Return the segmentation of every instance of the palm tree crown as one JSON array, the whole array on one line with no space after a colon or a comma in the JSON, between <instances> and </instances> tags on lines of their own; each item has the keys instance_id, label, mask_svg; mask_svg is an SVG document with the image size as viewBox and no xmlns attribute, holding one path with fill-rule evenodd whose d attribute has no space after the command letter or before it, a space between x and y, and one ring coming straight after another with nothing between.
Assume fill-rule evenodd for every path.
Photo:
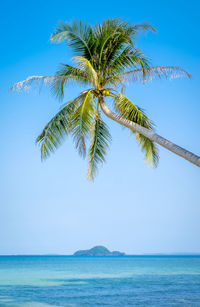
<instances>
[{"instance_id":1,"label":"palm tree crown","mask_svg":"<svg viewBox=\"0 0 200 307\"><path fill-rule=\"evenodd\" d=\"M87 155L89 164L88 173L88 179L93 179L97 173L98 164L105 161L105 157L111 138L108 128L102 118L99 106L101 104L100 97L106 98L110 97L109 101L120 117L133 122L151 131L154 131L154 126L143 110L132 102L124 93L124 83L127 81L140 81L145 82L155 77L162 78L160 77L168 78L184 76L190 76L186 71L178 67L166 67L158 66L154 67L150 66L149 60L140 50L135 47L135 37L139 30L154 30L147 22L139 25L132 25L119 19L109 19L92 27L92 26L78 22L64 23L60 23L51 37L52 42L59 42L65 40L74 53L73 60L75 65L62 64L61 67L54 76L33 76L23 81L17 83L12 87L18 89L29 86L34 82L42 81L50 83L53 94L58 98L62 99L64 95L64 88L69 81L73 80L78 84L84 85L88 88L79 94L79 96L65 104L62 108L47 124L36 140L41 146L41 158L44 159L60 145L66 135L71 134L78 152L82 157L86 157L86 148L89 139L91 141ZM132 130L145 154L145 160L156 166L158 162L158 151L154 141L136 131Z\"/></svg>"}]
</instances>

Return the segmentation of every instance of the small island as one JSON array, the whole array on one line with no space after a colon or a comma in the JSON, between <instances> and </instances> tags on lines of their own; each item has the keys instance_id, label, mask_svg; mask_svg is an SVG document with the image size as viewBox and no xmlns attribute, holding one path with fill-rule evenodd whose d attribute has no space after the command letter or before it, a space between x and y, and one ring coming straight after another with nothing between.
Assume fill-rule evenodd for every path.
<instances>
[{"instance_id":1,"label":"small island","mask_svg":"<svg viewBox=\"0 0 200 307\"><path fill-rule=\"evenodd\" d=\"M125 253L117 251L112 251L114 252L109 251L106 247L102 246L96 246L88 250L81 250L77 251L72 255L75 256L125 256Z\"/></svg>"}]
</instances>

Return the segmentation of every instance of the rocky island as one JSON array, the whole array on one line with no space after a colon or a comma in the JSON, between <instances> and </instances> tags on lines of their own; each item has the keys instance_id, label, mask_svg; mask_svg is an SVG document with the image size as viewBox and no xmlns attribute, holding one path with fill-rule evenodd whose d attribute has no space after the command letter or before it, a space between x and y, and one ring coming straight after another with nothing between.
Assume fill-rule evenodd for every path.
<instances>
[{"instance_id":1,"label":"rocky island","mask_svg":"<svg viewBox=\"0 0 200 307\"><path fill-rule=\"evenodd\" d=\"M88 250L81 250L77 251L72 255L75 256L123 256L126 254L118 251L112 251L114 252L109 251L106 247L102 246L96 246Z\"/></svg>"}]
</instances>

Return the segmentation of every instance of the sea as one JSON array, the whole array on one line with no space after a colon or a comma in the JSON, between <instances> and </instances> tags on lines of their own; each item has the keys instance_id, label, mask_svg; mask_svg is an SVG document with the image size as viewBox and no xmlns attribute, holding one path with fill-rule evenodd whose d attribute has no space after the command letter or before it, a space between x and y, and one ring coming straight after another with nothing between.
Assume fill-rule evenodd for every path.
<instances>
[{"instance_id":1,"label":"sea","mask_svg":"<svg viewBox=\"0 0 200 307\"><path fill-rule=\"evenodd\" d=\"M200 256L165 256L134 256L112 257L84 257L62 256L0 256L0 307L10 306L15 307L55 307L60 306L65 307L124 307L129 306L152 307L195 307L200 306Z\"/></svg>"}]
</instances>

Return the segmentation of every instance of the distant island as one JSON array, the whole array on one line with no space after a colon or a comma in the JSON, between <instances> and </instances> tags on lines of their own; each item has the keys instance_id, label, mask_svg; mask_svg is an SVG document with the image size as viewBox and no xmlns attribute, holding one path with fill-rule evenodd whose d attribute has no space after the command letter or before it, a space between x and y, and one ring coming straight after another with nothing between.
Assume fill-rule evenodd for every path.
<instances>
[{"instance_id":1,"label":"distant island","mask_svg":"<svg viewBox=\"0 0 200 307\"><path fill-rule=\"evenodd\" d=\"M109 251L106 247L102 246L96 246L88 250L79 250L74 253L73 256L123 256L126 254L118 251L112 251L114 252Z\"/></svg>"}]
</instances>

